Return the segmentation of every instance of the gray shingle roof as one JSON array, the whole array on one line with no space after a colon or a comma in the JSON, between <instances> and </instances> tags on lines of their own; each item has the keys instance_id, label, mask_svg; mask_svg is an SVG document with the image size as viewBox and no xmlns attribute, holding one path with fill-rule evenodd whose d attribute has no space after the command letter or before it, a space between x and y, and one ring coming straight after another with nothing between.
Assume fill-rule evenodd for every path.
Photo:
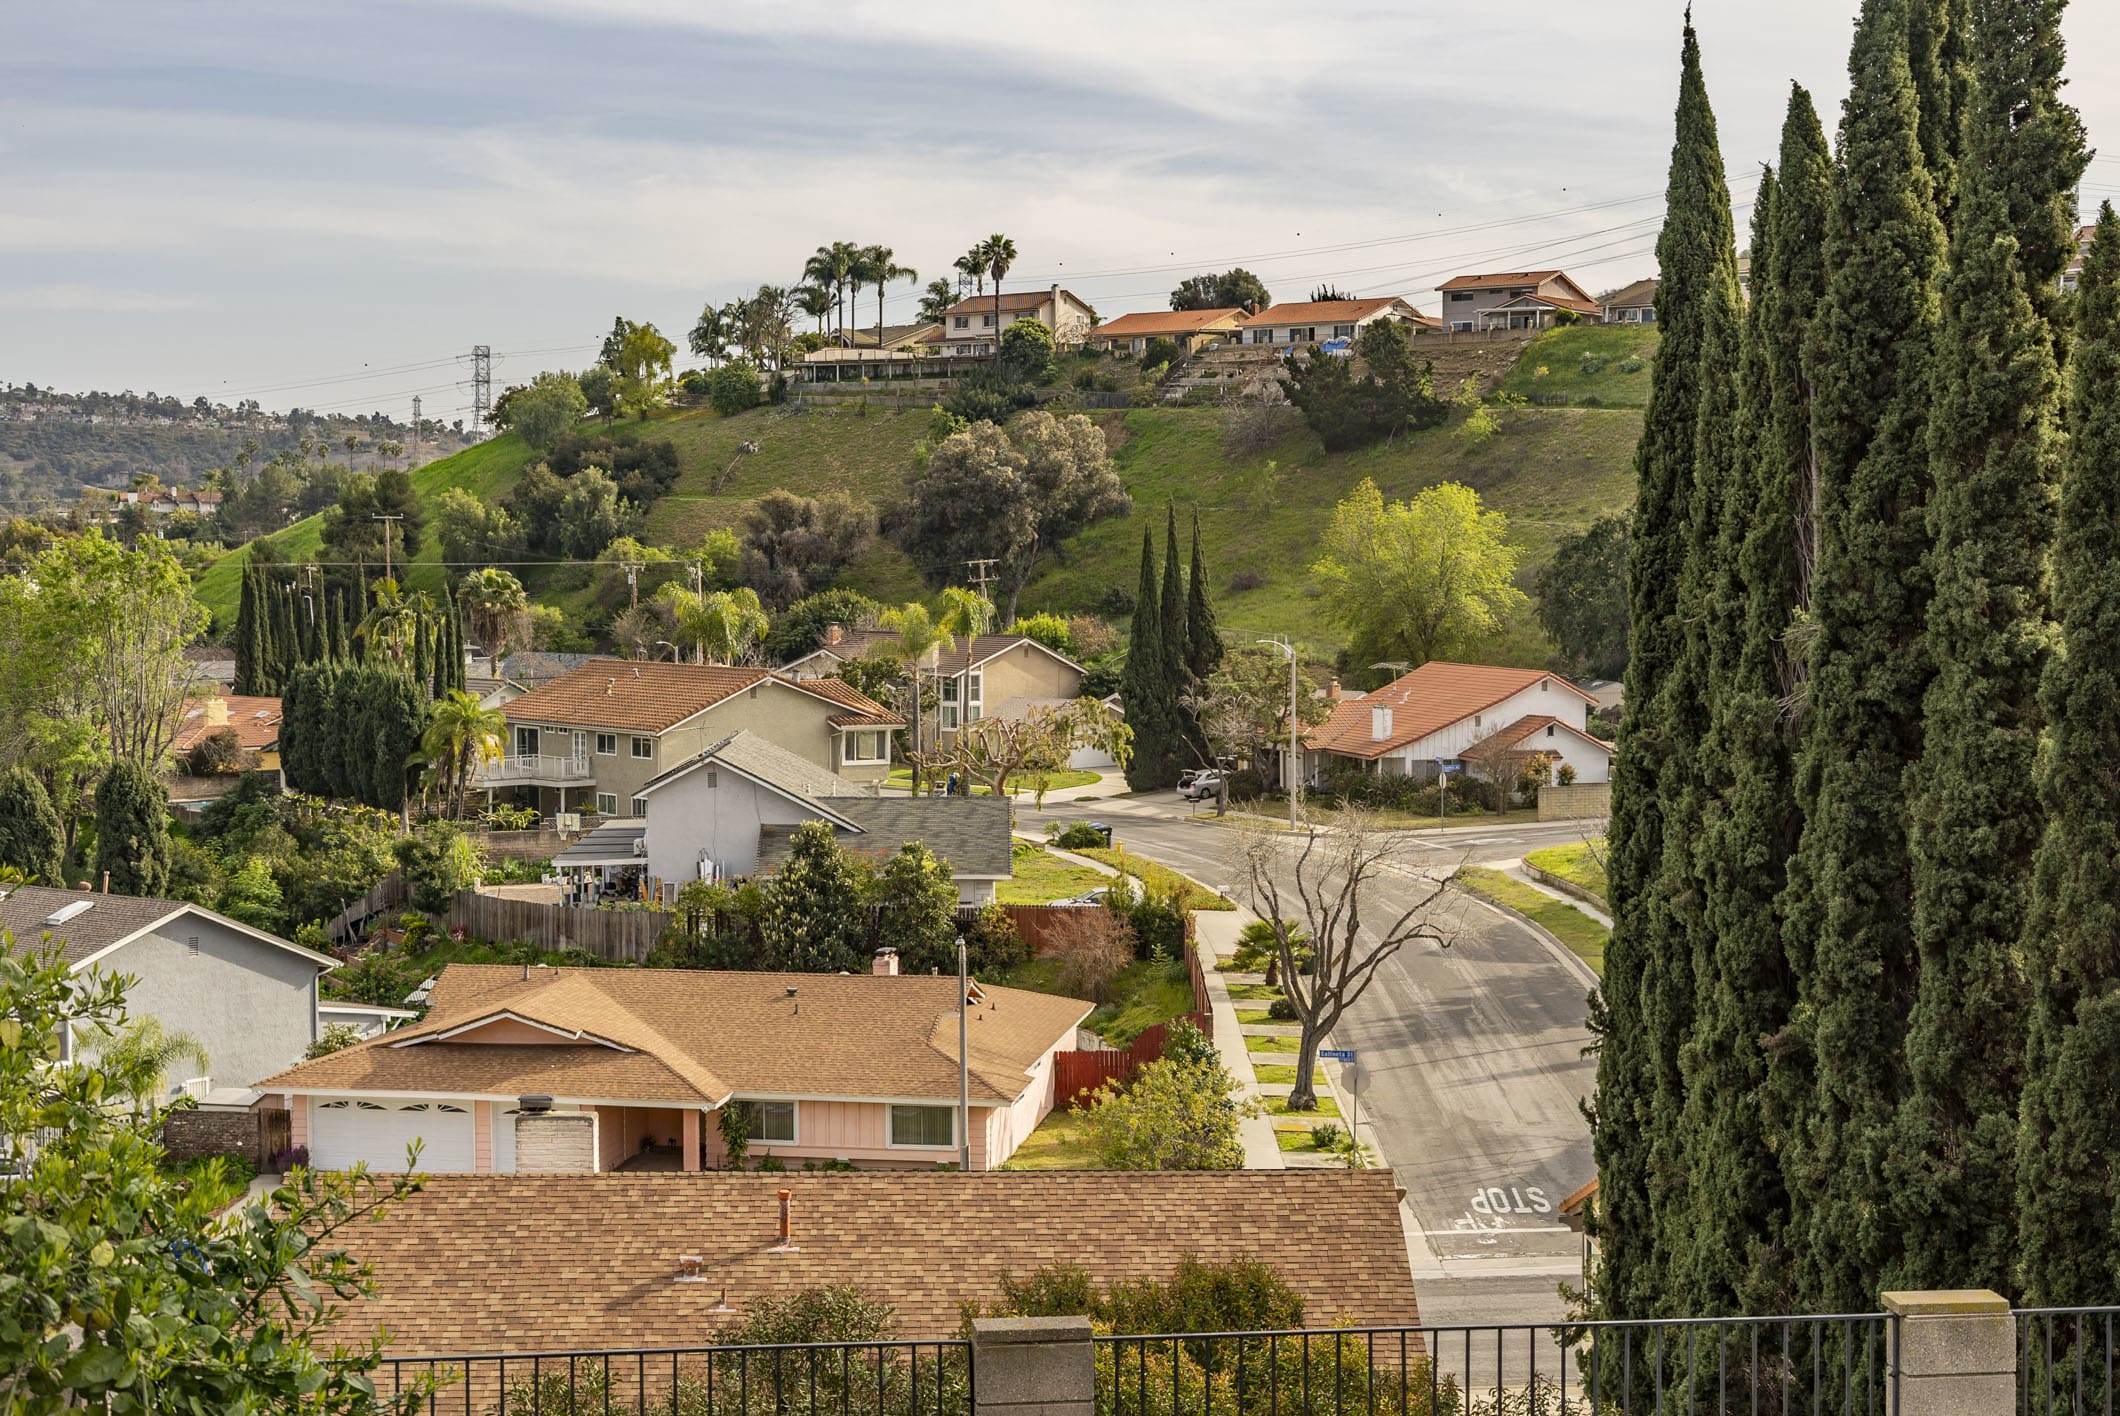
<instances>
[{"instance_id":1,"label":"gray shingle roof","mask_svg":"<svg viewBox=\"0 0 2120 1416\"><path fill-rule=\"evenodd\" d=\"M941 797L911 798L861 796L832 800L831 810L860 827L859 833L835 829L835 836L848 848L875 859L894 853L905 843L918 840L946 861L956 876L1005 878L1011 874L1011 805L1006 799L987 797ZM757 867L761 873L777 869L788 858L794 827L761 827Z\"/></svg>"},{"instance_id":2,"label":"gray shingle roof","mask_svg":"<svg viewBox=\"0 0 2120 1416\"><path fill-rule=\"evenodd\" d=\"M866 794L863 788L747 730L738 730L643 785L636 794L645 795L711 761L725 764L813 804L837 797Z\"/></svg>"},{"instance_id":3,"label":"gray shingle roof","mask_svg":"<svg viewBox=\"0 0 2120 1416\"><path fill-rule=\"evenodd\" d=\"M37 948L46 935L61 946L63 959L72 965L145 931L175 914L190 913L312 959L329 968L331 960L276 936L187 902L153 897L137 897L16 884L0 900L0 926L19 948ZM68 906L88 904L58 925L46 922Z\"/></svg>"}]
</instances>

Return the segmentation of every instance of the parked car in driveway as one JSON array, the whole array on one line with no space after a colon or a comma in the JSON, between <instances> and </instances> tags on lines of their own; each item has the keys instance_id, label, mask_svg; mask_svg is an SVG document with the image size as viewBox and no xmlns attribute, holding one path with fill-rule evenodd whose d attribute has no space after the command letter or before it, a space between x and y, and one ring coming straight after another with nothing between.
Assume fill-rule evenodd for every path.
<instances>
[{"instance_id":1,"label":"parked car in driveway","mask_svg":"<svg viewBox=\"0 0 2120 1416\"><path fill-rule=\"evenodd\" d=\"M1223 777L1220 771L1212 769L1204 769L1181 777L1178 793L1182 798L1191 801L1198 801L1220 795Z\"/></svg>"}]
</instances>

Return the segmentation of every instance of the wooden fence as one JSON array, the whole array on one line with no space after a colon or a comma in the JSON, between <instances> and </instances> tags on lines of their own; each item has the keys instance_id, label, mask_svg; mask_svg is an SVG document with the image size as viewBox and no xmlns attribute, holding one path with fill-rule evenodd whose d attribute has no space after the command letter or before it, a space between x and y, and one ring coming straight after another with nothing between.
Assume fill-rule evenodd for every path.
<instances>
[{"instance_id":1,"label":"wooden fence","mask_svg":"<svg viewBox=\"0 0 2120 1416\"><path fill-rule=\"evenodd\" d=\"M609 910L553 905L497 897L473 891L458 891L451 905L447 922L452 933L459 930L472 937L506 941L522 941L547 950L577 949L615 963L638 963L646 957L671 919L668 914L653 910Z\"/></svg>"},{"instance_id":2,"label":"wooden fence","mask_svg":"<svg viewBox=\"0 0 2120 1416\"><path fill-rule=\"evenodd\" d=\"M350 945L360 942L363 926L374 916L402 906L409 897L401 874L393 869L363 895L348 905L326 924L327 935L335 944Z\"/></svg>"},{"instance_id":3,"label":"wooden fence","mask_svg":"<svg viewBox=\"0 0 2120 1416\"><path fill-rule=\"evenodd\" d=\"M1153 1025L1141 1032L1127 1048L1061 1051L1055 1054L1055 1104L1081 1105L1084 1092L1092 1092L1109 1082L1127 1083L1144 1066L1161 1058L1171 1025L1181 1020L1212 1037L1213 1025L1202 960L1197 947L1187 947L1194 1011L1169 1023ZM1187 915L1187 937L1190 942L1192 917Z\"/></svg>"}]
</instances>

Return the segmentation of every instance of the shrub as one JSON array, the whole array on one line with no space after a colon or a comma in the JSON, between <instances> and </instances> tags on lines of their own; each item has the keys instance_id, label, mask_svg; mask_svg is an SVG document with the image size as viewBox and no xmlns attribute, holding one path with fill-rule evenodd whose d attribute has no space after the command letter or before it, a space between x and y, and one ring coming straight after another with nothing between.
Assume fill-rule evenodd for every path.
<instances>
[{"instance_id":1,"label":"shrub","mask_svg":"<svg viewBox=\"0 0 2120 1416\"><path fill-rule=\"evenodd\" d=\"M1052 836L1052 844L1062 849L1071 850L1087 848L1103 848L1106 844L1104 833L1084 821L1067 823L1065 829L1058 829Z\"/></svg>"},{"instance_id":2,"label":"shrub","mask_svg":"<svg viewBox=\"0 0 2120 1416\"><path fill-rule=\"evenodd\" d=\"M1268 784L1263 774L1255 769L1246 768L1230 773L1227 780L1227 790L1231 801L1244 801L1257 799L1268 791Z\"/></svg>"},{"instance_id":3,"label":"shrub","mask_svg":"<svg viewBox=\"0 0 2120 1416\"><path fill-rule=\"evenodd\" d=\"M325 1025L319 1037L310 1043L305 1050L305 1059L313 1059L327 1055L354 1045L362 1040L359 1030L353 1024L334 1022Z\"/></svg>"},{"instance_id":4,"label":"shrub","mask_svg":"<svg viewBox=\"0 0 2120 1416\"><path fill-rule=\"evenodd\" d=\"M448 825L430 825L396 842L395 857L409 888L414 907L431 915L446 912L458 891L474 888L484 875L484 855L468 836Z\"/></svg>"},{"instance_id":5,"label":"shrub","mask_svg":"<svg viewBox=\"0 0 2120 1416\"><path fill-rule=\"evenodd\" d=\"M1577 771L1573 765L1564 762L1558 767L1556 777L1558 785L1565 786L1574 784L1577 778Z\"/></svg>"},{"instance_id":6,"label":"shrub","mask_svg":"<svg viewBox=\"0 0 2120 1416\"><path fill-rule=\"evenodd\" d=\"M1345 1134L1336 1122L1326 1121L1316 1124L1312 1129L1314 1145L1320 1150L1332 1150L1338 1148Z\"/></svg>"},{"instance_id":7,"label":"shrub","mask_svg":"<svg viewBox=\"0 0 2120 1416\"><path fill-rule=\"evenodd\" d=\"M1096 370L1085 366L1073 376L1072 385L1075 389L1083 391L1091 391L1096 388L1098 380Z\"/></svg>"},{"instance_id":8,"label":"shrub","mask_svg":"<svg viewBox=\"0 0 2120 1416\"><path fill-rule=\"evenodd\" d=\"M231 728L224 728L200 740L186 756L186 770L193 776L232 775L255 767L257 758L243 747L237 733Z\"/></svg>"},{"instance_id":9,"label":"shrub","mask_svg":"<svg viewBox=\"0 0 2120 1416\"><path fill-rule=\"evenodd\" d=\"M1134 939L1138 958L1150 960L1168 960L1182 957L1185 946L1185 924L1190 888L1182 885L1167 892L1149 889L1145 887L1129 902L1120 902L1117 891L1111 898L1115 903L1114 908L1123 908L1129 929Z\"/></svg>"},{"instance_id":10,"label":"shrub","mask_svg":"<svg viewBox=\"0 0 2120 1416\"><path fill-rule=\"evenodd\" d=\"M271 1170L283 1174L294 1168L307 1168L310 1164L310 1154L306 1145L297 1145L274 1153L268 1160L268 1165Z\"/></svg>"},{"instance_id":11,"label":"shrub","mask_svg":"<svg viewBox=\"0 0 2120 1416\"><path fill-rule=\"evenodd\" d=\"M1581 357L1580 364L1581 372L1585 375L1595 375L1599 373L1606 367L1608 360L1605 356L1593 354L1586 354Z\"/></svg>"},{"instance_id":12,"label":"shrub","mask_svg":"<svg viewBox=\"0 0 2120 1416\"><path fill-rule=\"evenodd\" d=\"M1230 593L1239 593L1259 589L1269 583L1265 572L1251 568L1245 568L1237 571L1231 576L1228 587Z\"/></svg>"},{"instance_id":13,"label":"shrub","mask_svg":"<svg viewBox=\"0 0 2120 1416\"><path fill-rule=\"evenodd\" d=\"M706 395L709 391L711 382L706 371L698 369L688 369L679 378L679 386L686 394L697 397Z\"/></svg>"},{"instance_id":14,"label":"shrub","mask_svg":"<svg viewBox=\"0 0 2120 1416\"><path fill-rule=\"evenodd\" d=\"M1580 313L1574 310L1563 309L1556 311L1553 320L1553 328L1564 328L1573 326L1579 323L1582 317Z\"/></svg>"},{"instance_id":15,"label":"shrub","mask_svg":"<svg viewBox=\"0 0 2120 1416\"><path fill-rule=\"evenodd\" d=\"M1278 1022L1297 1022L1302 1021L1292 1001L1283 995L1272 1000L1268 1008L1268 1016L1270 1020Z\"/></svg>"},{"instance_id":16,"label":"shrub","mask_svg":"<svg viewBox=\"0 0 2120 1416\"><path fill-rule=\"evenodd\" d=\"M1184 357L1183 351L1173 341L1159 336L1148 343L1138 361L1141 368L1147 370L1160 366L1172 365Z\"/></svg>"},{"instance_id":17,"label":"shrub","mask_svg":"<svg viewBox=\"0 0 2120 1416\"><path fill-rule=\"evenodd\" d=\"M1086 1141L1102 1168L1118 1170L1198 1170L1242 1168L1245 1154L1238 1133L1242 1118L1258 1111L1257 1103L1238 1099L1235 1081L1218 1061L1207 1064L1165 1057L1142 1068L1123 1090L1111 1084L1098 1089L1083 1125Z\"/></svg>"},{"instance_id":18,"label":"shrub","mask_svg":"<svg viewBox=\"0 0 2120 1416\"><path fill-rule=\"evenodd\" d=\"M1617 371L1624 374L1631 374L1640 372L1644 366L1644 362L1638 355L1629 355L1620 361L1616 367Z\"/></svg>"},{"instance_id":19,"label":"shrub","mask_svg":"<svg viewBox=\"0 0 2120 1416\"><path fill-rule=\"evenodd\" d=\"M1094 909L1067 913L1049 934L1046 953L1056 964L1057 982L1065 994L1101 1004L1113 1001L1113 985L1119 974L1135 957L1135 940L1125 915L1118 909Z\"/></svg>"},{"instance_id":20,"label":"shrub","mask_svg":"<svg viewBox=\"0 0 2120 1416\"><path fill-rule=\"evenodd\" d=\"M990 904L982 908L963 931L967 952L967 967L973 973L989 977L1001 974L1029 959L1030 951L1006 910L998 904Z\"/></svg>"},{"instance_id":21,"label":"shrub","mask_svg":"<svg viewBox=\"0 0 2120 1416\"><path fill-rule=\"evenodd\" d=\"M711 405L719 415L732 416L756 406L761 402L757 368L745 359L736 359L723 364L708 376Z\"/></svg>"}]
</instances>

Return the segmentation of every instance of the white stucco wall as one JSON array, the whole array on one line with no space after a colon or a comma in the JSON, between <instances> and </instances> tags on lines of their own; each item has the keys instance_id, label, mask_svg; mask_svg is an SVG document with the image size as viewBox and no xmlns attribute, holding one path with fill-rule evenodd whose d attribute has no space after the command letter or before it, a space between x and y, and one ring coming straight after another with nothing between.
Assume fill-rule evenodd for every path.
<instances>
[{"instance_id":1,"label":"white stucco wall","mask_svg":"<svg viewBox=\"0 0 2120 1416\"><path fill-rule=\"evenodd\" d=\"M703 853L717 864L721 877L747 874L756 866L759 829L765 825L796 825L808 818L804 809L777 793L766 790L729 768L711 769L716 785L708 787L709 769L699 768L648 795L647 859L649 876L678 885L701 877L700 858Z\"/></svg>"}]
</instances>

